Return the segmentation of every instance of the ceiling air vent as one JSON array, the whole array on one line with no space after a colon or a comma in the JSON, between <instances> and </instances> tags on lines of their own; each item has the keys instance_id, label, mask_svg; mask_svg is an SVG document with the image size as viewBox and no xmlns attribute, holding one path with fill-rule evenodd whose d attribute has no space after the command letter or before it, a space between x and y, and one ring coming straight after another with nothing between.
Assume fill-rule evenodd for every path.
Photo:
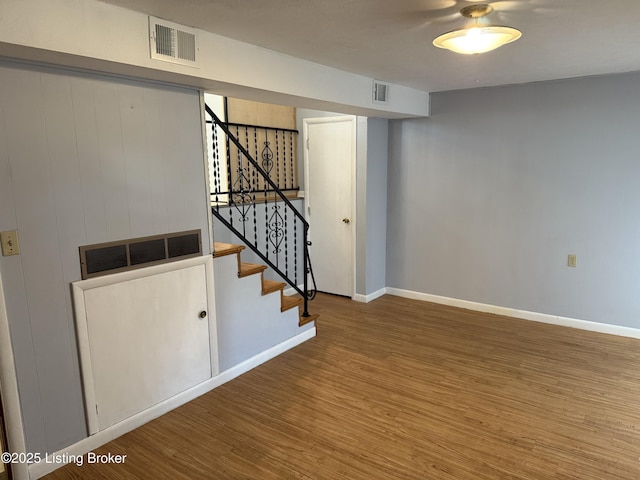
<instances>
[{"instance_id":1,"label":"ceiling air vent","mask_svg":"<svg viewBox=\"0 0 640 480\"><path fill-rule=\"evenodd\" d=\"M373 83L373 103L384 104L388 103L389 88L389 84L381 82L374 80Z\"/></svg>"},{"instance_id":2,"label":"ceiling air vent","mask_svg":"<svg viewBox=\"0 0 640 480\"><path fill-rule=\"evenodd\" d=\"M197 36L195 30L164 20L152 17L149 17L149 30L151 58L191 66L196 66L197 40Z\"/></svg>"}]
</instances>

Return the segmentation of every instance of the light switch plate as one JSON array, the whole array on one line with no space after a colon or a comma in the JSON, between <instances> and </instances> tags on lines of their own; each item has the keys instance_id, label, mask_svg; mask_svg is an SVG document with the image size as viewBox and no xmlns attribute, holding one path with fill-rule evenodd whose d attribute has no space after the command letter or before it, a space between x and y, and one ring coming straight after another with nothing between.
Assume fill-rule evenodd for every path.
<instances>
[{"instance_id":1,"label":"light switch plate","mask_svg":"<svg viewBox=\"0 0 640 480\"><path fill-rule=\"evenodd\" d=\"M0 232L0 241L2 249L2 256L19 255L19 247L17 230L12 230L10 231L6 231Z\"/></svg>"},{"instance_id":2,"label":"light switch plate","mask_svg":"<svg viewBox=\"0 0 640 480\"><path fill-rule=\"evenodd\" d=\"M571 267L576 267L577 265L577 255L573 254L569 254L568 257L568 266Z\"/></svg>"}]
</instances>

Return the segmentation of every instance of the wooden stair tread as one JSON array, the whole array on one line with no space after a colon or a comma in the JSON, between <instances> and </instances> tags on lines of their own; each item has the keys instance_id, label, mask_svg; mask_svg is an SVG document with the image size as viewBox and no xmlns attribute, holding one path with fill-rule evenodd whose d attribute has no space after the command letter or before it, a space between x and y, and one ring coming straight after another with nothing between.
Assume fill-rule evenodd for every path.
<instances>
[{"instance_id":1,"label":"wooden stair tread","mask_svg":"<svg viewBox=\"0 0 640 480\"><path fill-rule=\"evenodd\" d=\"M302 326L308 323L315 321L319 318L319 314L310 314L310 316L309 317L305 317L301 315L300 314L299 326Z\"/></svg>"},{"instance_id":2,"label":"wooden stair tread","mask_svg":"<svg viewBox=\"0 0 640 480\"><path fill-rule=\"evenodd\" d=\"M213 256L218 257L240 253L245 247L241 245L231 244L219 242L214 242L214 251Z\"/></svg>"},{"instance_id":3,"label":"wooden stair tread","mask_svg":"<svg viewBox=\"0 0 640 480\"><path fill-rule=\"evenodd\" d=\"M266 279L262 278L262 296L274 292L281 291L286 287L286 283Z\"/></svg>"},{"instance_id":4,"label":"wooden stair tread","mask_svg":"<svg viewBox=\"0 0 640 480\"><path fill-rule=\"evenodd\" d=\"M214 242L214 248L213 257L219 257L237 254L238 260L238 277L244 277L256 274L261 274L262 291L262 295L266 295L275 292L280 291L281 309L281 313L296 307L300 307L299 318L299 326L301 326L316 321L320 314L313 314L307 317L302 316L303 297L299 295L285 296L283 292L287 285L278 281L265 279L262 274L268 267L265 265L242 262L240 258L240 254L245 248L245 246L220 242Z\"/></svg>"},{"instance_id":5,"label":"wooden stair tread","mask_svg":"<svg viewBox=\"0 0 640 480\"><path fill-rule=\"evenodd\" d=\"M298 306L303 303L303 298L298 295L292 296L282 296L281 301L281 312L285 311Z\"/></svg>"},{"instance_id":6,"label":"wooden stair tread","mask_svg":"<svg viewBox=\"0 0 640 480\"><path fill-rule=\"evenodd\" d=\"M268 268L266 265L255 264L240 262L238 276L242 278L251 275L261 273Z\"/></svg>"}]
</instances>

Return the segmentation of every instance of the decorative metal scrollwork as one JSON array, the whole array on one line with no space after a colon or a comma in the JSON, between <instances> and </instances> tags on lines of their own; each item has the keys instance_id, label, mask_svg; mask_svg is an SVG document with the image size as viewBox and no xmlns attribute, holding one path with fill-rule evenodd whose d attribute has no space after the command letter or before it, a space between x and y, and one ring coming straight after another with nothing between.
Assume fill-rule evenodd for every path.
<instances>
[{"instance_id":1,"label":"decorative metal scrollwork","mask_svg":"<svg viewBox=\"0 0 640 480\"><path fill-rule=\"evenodd\" d=\"M255 197L253 194L248 176L248 168L243 168L239 167L237 170L237 178L233 186L233 190L231 196L232 203L239 214L242 222L247 222L249 219L249 215L255 203Z\"/></svg>"},{"instance_id":2,"label":"decorative metal scrollwork","mask_svg":"<svg viewBox=\"0 0 640 480\"><path fill-rule=\"evenodd\" d=\"M285 236L285 228L284 220L280 212L280 205L272 205L273 212L269 218L268 229L268 235L269 241L273 247L273 253L280 253L281 249L280 247Z\"/></svg>"},{"instance_id":3,"label":"decorative metal scrollwork","mask_svg":"<svg viewBox=\"0 0 640 480\"><path fill-rule=\"evenodd\" d=\"M295 169L295 131L291 130L223 122L209 107L205 105L213 130L211 139L213 143L212 192L211 211L218 221L236 235L298 293L303 297L302 319L309 318L308 301L313 298L315 283L307 242L309 225L285 192L298 190ZM313 288L308 284L310 279L313 284Z\"/></svg>"},{"instance_id":4,"label":"decorative metal scrollwork","mask_svg":"<svg viewBox=\"0 0 640 480\"><path fill-rule=\"evenodd\" d=\"M273 152L269 146L270 142L265 140L264 144L264 148L261 153L262 161L262 166L269 175L274 166L273 158Z\"/></svg>"}]
</instances>

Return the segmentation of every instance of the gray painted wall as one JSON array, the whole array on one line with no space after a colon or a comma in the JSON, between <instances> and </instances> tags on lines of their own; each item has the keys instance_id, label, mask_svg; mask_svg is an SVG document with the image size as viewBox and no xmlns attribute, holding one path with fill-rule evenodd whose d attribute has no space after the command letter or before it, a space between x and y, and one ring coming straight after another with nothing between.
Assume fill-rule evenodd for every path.
<instances>
[{"instance_id":1,"label":"gray painted wall","mask_svg":"<svg viewBox=\"0 0 640 480\"><path fill-rule=\"evenodd\" d=\"M368 295L386 287L386 219L387 185L388 131L388 121L381 119L358 117L357 166L357 196L356 281L356 293L360 295Z\"/></svg>"},{"instance_id":2,"label":"gray painted wall","mask_svg":"<svg viewBox=\"0 0 640 480\"><path fill-rule=\"evenodd\" d=\"M356 126L356 180L355 178L356 192L355 233L356 250L355 253L355 295L364 295L366 292L366 278L367 274L366 263L367 241L367 172L368 154L367 150L368 146L368 118L364 117L357 117Z\"/></svg>"},{"instance_id":3,"label":"gray painted wall","mask_svg":"<svg viewBox=\"0 0 640 480\"><path fill-rule=\"evenodd\" d=\"M637 211L640 204L640 134L640 73L436 94L432 98L432 119L391 121L389 146L387 286L590 321L640 328L640 218ZM577 254L578 268L567 268L567 254Z\"/></svg>"},{"instance_id":4,"label":"gray painted wall","mask_svg":"<svg viewBox=\"0 0 640 480\"><path fill-rule=\"evenodd\" d=\"M368 295L378 291L386 286L387 216L387 176L388 154L388 120L384 119L368 118L367 143L366 198L366 283L364 294Z\"/></svg>"},{"instance_id":5,"label":"gray painted wall","mask_svg":"<svg viewBox=\"0 0 640 480\"><path fill-rule=\"evenodd\" d=\"M220 371L223 372L255 356L268 349L281 344L313 328L313 323L298 327L299 313L297 307L281 313L280 292L275 292L262 296L260 275L252 275L238 279L236 255L219 257L214 260L216 300L216 316L219 347L218 351ZM242 260L246 261L244 250L242 254Z\"/></svg>"},{"instance_id":6,"label":"gray painted wall","mask_svg":"<svg viewBox=\"0 0 640 480\"><path fill-rule=\"evenodd\" d=\"M4 285L28 452L54 452L87 436L69 283L80 279L78 247L87 244L192 229L202 229L204 254L210 253L199 99L197 92L117 79L0 63L0 231L18 229L21 251L20 256L0 257L0 271Z\"/></svg>"}]
</instances>

